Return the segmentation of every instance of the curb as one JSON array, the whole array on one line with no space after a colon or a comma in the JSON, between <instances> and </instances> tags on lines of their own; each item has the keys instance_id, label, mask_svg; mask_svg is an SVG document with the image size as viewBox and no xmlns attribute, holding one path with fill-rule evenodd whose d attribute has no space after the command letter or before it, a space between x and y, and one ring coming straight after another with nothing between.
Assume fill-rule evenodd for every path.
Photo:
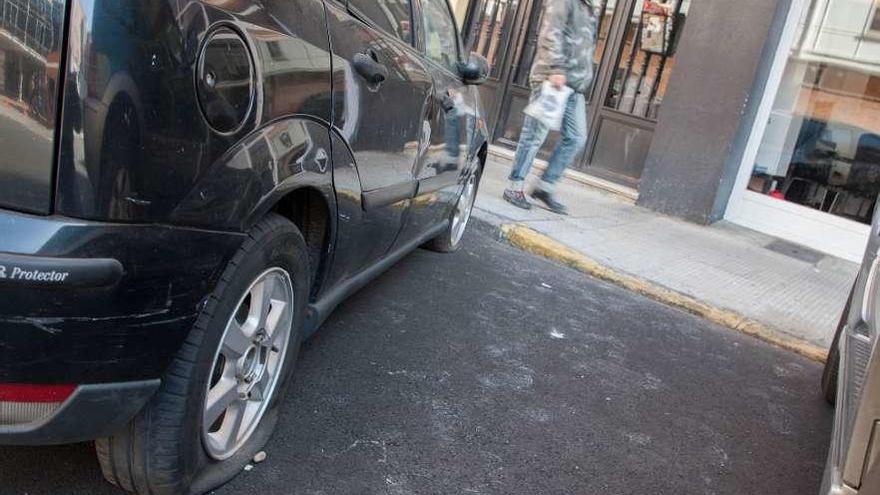
<instances>
[{"instance_id":1,"label":"curb","mask_svg":"<svg viewBox=\"0 0 880 495\"><path fill-rule=\"evenodd\" d=\"M588 186L597 190L604 194L608 194L613 196L620 200L632 205L635 205L638 198L638 192L633 189L571 169L567 168L563 173L564 177L576 183ZM506 166L510 166L514 158L515 152L496 145L490 145L488 152L492 157L509 162ZM534 162L534 169L537 171L545 170L548 163L544 160L536 158Z\"/></svg>"},{"instance_id":2,"label":"curb","mask_svg":"<svg viewBox=\"0 0 880 495\"><path fill-rule=\"evenodd\" d=\"M607 281L665 304L679 308L710 321L771 344L797 353L810 359L822 363L826 360L827 350L815 345L796 339L775 328L751 319L736 312L711 305L684 294L606 266L580 253L549 237L520 224L504 224L499 227L502 238L512 245L523 250L564 264L597 278Z\"/></svg>"}]
</instances>

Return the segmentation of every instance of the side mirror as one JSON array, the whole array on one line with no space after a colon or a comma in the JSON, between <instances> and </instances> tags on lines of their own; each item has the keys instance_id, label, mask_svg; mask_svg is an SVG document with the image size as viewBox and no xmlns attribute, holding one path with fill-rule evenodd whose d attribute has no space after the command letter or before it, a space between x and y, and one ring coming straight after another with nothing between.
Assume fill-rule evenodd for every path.
<instances>
[{"instance_id":1,"label":"side mirror","mask_svg":"<svg viewBox=\"0 0 880 495\"><path fill-rule=\"evenodd\" d=\"M459 72L464 83L470 85L481 85L488 79L490 70L489 64L486 58L476 53L471 53L467 62L459 64Z\"/></svg>"}]
</instances>

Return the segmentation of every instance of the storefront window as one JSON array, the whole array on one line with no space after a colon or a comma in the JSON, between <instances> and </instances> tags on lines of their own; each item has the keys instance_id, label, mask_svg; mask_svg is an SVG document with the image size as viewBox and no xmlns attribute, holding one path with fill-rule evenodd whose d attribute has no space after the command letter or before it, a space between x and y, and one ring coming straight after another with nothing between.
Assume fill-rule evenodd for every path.
<instances>
[{"instance_id":1,"label":"storefront window","mask_svg":"<svg viewBox=\"0 0 880 495\"><path fill-rule=\"evenodd\" d=\"M880 22L874 0L815 0L803 11L797 36L789 57L755 161L748 190L866 224L870 223L880 187Z\"/></svg>"}]
</instances>

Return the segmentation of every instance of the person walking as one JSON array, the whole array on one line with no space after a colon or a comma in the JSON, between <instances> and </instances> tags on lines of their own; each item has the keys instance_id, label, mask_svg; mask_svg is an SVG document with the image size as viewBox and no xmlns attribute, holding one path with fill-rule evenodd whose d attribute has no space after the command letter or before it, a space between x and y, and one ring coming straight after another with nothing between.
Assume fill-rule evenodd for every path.
<instances>
[{"instance_id":1,"label":"person walking","mask_svg":"<svg viewBox=\"0 0 880 495\"><path fill-rule=\"evenodd\" d=\"M590 90L593 77L593 58L597 26L597 19L592 0L545 0L543 22L540 29L537 49L530 75L531 96L532 102L540 96L542 83L549 81L557 90L567 86L573 90L567 102L561 129L561 138L554 150L540 181L534 187L531 197L544 203L550 210L560 214L567 214L567 208L556 199L555 185L576 154L582 150L586 142L587 125L586 120L586 93ZM524 183L538 152L547 138L550 129L539 120L526 114L509 179L510 183L502 195L505 200L520 208L530 209L531 205L524 195Z\"/></svg>"}]
</instances>

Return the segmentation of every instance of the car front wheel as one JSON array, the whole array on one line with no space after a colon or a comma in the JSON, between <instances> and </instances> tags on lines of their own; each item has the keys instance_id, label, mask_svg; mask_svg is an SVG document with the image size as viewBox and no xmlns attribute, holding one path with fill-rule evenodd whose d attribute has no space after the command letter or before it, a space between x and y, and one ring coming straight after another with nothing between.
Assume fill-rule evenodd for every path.
<instances>
[{"instance_id":1,"label":"car front wheel","mask_svg":"<svg viewBox=\"0 0 880 495\"><path fill-rule=\"evenodd\" d=\"M828 353L821 380L821 387L823 395L828 403L835 405L838 386L838 377L840 365L840 353L839 346L841 337L846 325L853 300L855 289L855 285L851 290L848 298L838 323L837 329Z\"/></svg>"},{"instance_id":2,"label":"car front wheel","mask_svg":"<svg viewBox=\"0 0 880 495\"><path fill-rule=\"evenodd\" d=\"M482 165L476 157L473 170L466 180L461 193L450 215L448 226L441 234L427 242L424 247L431 250L444 253L455 252L460 248L462 239L467 228L472 212L479 187L482 170Z\"/></svg>"},{"instance_id":3,"label":"car front wheel","mask_svg":"<svg viewBox=\"0 0 880 495\"><path fill-rule=\"evenodd\" d=\"M128 491L145 495L203 493L231 479L264 447L276 424L279 406L290 377L300 344L309 284L309 270L305 241L296 227L283 217L272 214L255 226L225 270L218 285L163 379L160 389L151 401L124 430L96 442L96 449L104 476L112 483Z\"/></svg>"}]
</instances>

